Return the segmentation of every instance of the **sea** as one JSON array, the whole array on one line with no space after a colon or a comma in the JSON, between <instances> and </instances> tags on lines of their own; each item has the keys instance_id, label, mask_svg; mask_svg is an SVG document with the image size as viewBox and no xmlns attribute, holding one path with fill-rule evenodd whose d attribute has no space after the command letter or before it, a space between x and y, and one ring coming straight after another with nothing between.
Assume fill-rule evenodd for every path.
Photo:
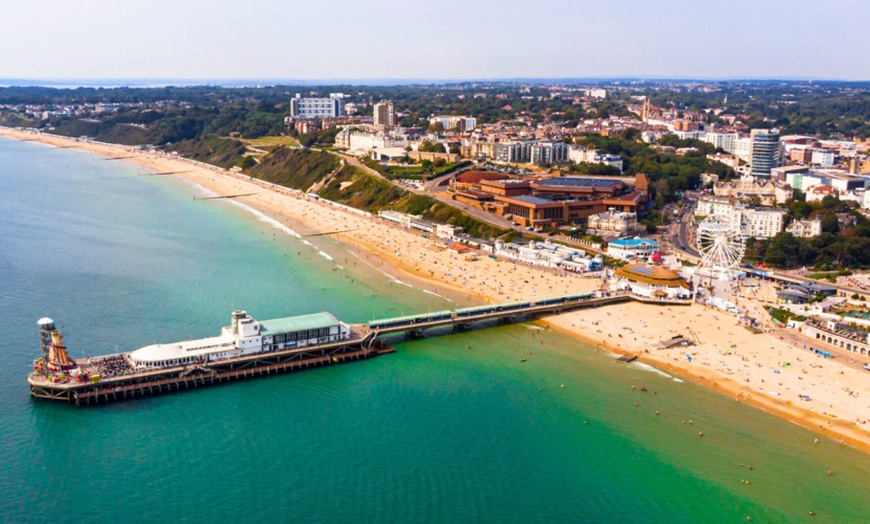
<instances>
[{"instance_id":1,"label":"sea","mask_svg":"<svg viewBox=\"0 0 870 524\"><path fill-rule=\"evenodd\" d=\"M356 255L328 236L306 237L304 227L281 227L270 218L230 200L195 200L208 191L174 176L150 176L144 167L75 150L0 138L0 522L263 522L364 523L711 522L870 522L870 457L823 436L642 364L621 364L607 352L533 324L493 326L465 333L435 332L419 340L392 339L397 353L363 361L95 407L80 407L30 399L26 377L39 351L37 320L48 315L58 324L73 358L134 349L143 345L216 335L235 309L244 309L259 320L328 310L348 323L455 307L448 299L382 273L376 260Z\"/></svg>"}]
</instances>

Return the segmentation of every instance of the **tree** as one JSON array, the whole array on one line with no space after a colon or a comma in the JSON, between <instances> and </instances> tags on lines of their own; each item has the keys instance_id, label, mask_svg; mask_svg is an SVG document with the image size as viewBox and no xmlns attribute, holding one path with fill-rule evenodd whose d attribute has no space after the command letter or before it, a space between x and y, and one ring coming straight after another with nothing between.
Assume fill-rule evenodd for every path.
<instances>
[{"instance_id":1,"label":"tree","mask_svg":"<svg viewBox=\"0 0 870 524\"><path fill-rule=\"evenodd\" d=\"M251 155L247 155L239 162L239 166L244 170L248 169L256 165L256 161Z\"/></svg>"},{"instance_id":2,"label":"tree","mask_svg":"<svg viewBox=\"0 0 870 524\"><path fill-rule=\"evenodd\" d=\"M442 153L446 152L444 144L439 142L434 143L427 141L422 141L418 147L418 151L423 152L427 152Z\"/></svg>"}]
</instances>

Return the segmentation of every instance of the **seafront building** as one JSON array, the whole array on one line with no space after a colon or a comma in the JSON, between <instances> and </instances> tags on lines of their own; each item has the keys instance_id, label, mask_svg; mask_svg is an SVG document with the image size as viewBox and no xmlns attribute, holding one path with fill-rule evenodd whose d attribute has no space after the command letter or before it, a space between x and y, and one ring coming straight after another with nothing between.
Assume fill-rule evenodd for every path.
<instances>
[{"instance_id":1,"label":"seafront building","mask_svg":"<svg viewBox=\"0 0 870 524\"><path fill-rule=\"evenodd\" d=\"M593 234L603 236L623 236L633 234L637 228L637 214L632 212L621 212L610 210L604 213L600 213L589 216L587 220L587 234Z\"/></svg>"},{"instance_id":2,"label":"seafront building","mask_svg":"<svg viewBox=\"0 0 870 524\"><path fill-rule=\"evenodd\" d=\"M636 295L653 299L674 299L691 300L694 295L692 287L680 274L662 267L639 264L631 264L615 271L613 276L616 280L615 285L618 290L628 291Z\"/></svg>"},{"instance_id":3,"label":"seafront building","mask_svg":"<svg viewBox=\"0 0 870 524\"><path fill-rule=\"evenodd\" d=\"M634 177L587 177L579 176L518 179L482 179L453 194L452 198L509 219L520 225L531 227L554 226L581 222L591 215L609 211L636 213L647 200L648 192L648 181L645 175L639 174Z\"/></svg>"},{"instance_id":4,"label":"seafront building","mask_svg":"<svg viewBox=\"0 0 870 524\"><path fill-rule=\"evenodd\" d=\"M862 355L870 355L870 333L862 329L855 328L841 322L833 321L824 321L809 319L804 324L801 329L805 336L815 339L842 349Z\"/></svg>"},{"instance_id":5,"label":"seafront building","mask_svg":"<svg viewBox=\"0 0 870 524\"><path fill-rule=\"evenodd\" d=\"M650 260L653 254L659 251L659 243L653 240L644 238L634 238L632 239L619 239L608 242L607 249L607 254L612 257L624 260Z\"/></svg>"},{"instance_id":6,"label":"seafront building","mask_svg":"<svg viewBox=\"0 0 870 524\"><path fill-rule=\"evenodd\" d=\"M527 265L551 268L560 268L568 271L580 273L597 270L602 263L602 259L589 256L583 251L547 241L543 242L536 242L532 241L527 244L507 243L496 241L494 251L494 255L516 261Z\"/></svg>"},{"instance_id":7,"label":"seafront building","mask_svg":"<svg viewBox=\"0 0 870 524\"><path fill-rule=\"evenodd\" d=\"M350 327L327 312L262 321L256 321L244 311L236 311L232 313L231 326L222 328L220 336L167 344L153 344L130 352L129 361L133 368L139 370L154 369L195 364L206 361L218 361L267 352L273 352L344 340L350 338Z\"/></svg>"}]
</instances>

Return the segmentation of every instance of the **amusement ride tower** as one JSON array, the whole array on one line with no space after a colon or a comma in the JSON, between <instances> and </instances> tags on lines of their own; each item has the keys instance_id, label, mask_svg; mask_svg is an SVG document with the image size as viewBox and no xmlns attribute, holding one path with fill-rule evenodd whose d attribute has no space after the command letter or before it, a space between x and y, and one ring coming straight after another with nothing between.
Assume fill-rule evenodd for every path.
<instances>
[{"instance_id":1,"label":"amusement ride tower","mask_svg":"<svg viewBox=\"0 0 870 524\"><path fill-rule=\"evenodd\" d=\"M67 355L66 346L62 343L63 336L57 329L52 319L46 317L37 321L40 328L40 340L42 352L42 371L50 373L70 370L78 366L76 362Z\"/></svg>"}]
</instances>

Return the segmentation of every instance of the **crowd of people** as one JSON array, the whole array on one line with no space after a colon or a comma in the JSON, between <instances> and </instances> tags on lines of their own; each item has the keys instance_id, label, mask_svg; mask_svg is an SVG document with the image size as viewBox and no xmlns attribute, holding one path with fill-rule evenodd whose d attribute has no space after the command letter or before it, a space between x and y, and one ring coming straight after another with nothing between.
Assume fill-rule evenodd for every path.
<instances>
[{"instance_id":1,"label":"crowd of people","mask_svg":"<svg viewBox=\"0 0 870 524\"><path fill-rule=\"evenodd\" d=\"M125 375L132 373L135 371L127 359L125 355L116 355L99 358L92 361L92 363L99 373L104 377L113 377Z\"/></svg>"}]
</instances>

